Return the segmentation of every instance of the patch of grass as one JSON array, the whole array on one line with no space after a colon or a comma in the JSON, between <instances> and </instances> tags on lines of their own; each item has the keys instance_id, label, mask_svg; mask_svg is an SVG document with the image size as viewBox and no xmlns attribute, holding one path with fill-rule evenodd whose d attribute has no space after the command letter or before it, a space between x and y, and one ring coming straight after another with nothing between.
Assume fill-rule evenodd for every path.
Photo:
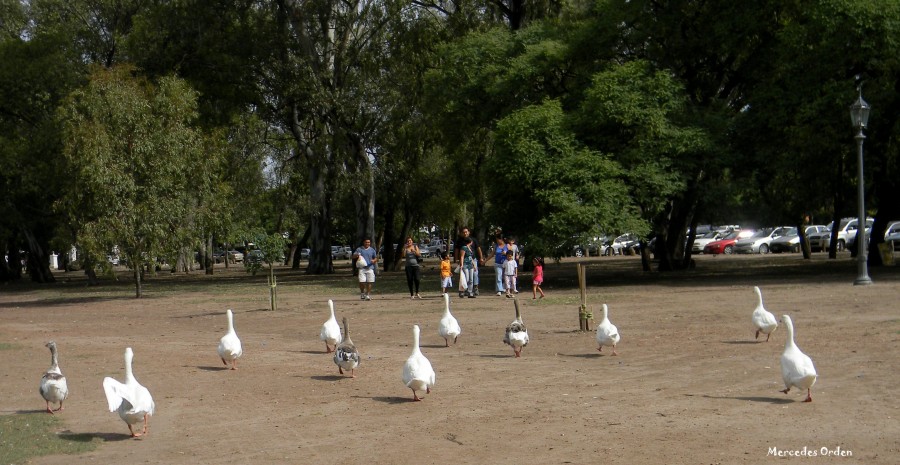
<instances>
[{"instance_id":1,"label":"patch of grass","mask_svg":"<svg viewBox=\"0 0 900 465\"><path fill-rule=\"evenodd\" d=\"M43 412L0 416L0 464L22 464L31 458L45 455L60 454L70 455L85 453L93 450L100 444L100 439L88 434L70 434L57 432L63 426L61 418Z\"/></svg>"},{"instance_id":2,"label":"patch of grass","mask_svg":"<svg viewBox=\"0 0 900 465\"><path fill-rule=\"evenodd\" d=\"M13 350L21 348L21 346L17 344L7 343L0 342L0 350Z\"/></svg>"}]
</instances>

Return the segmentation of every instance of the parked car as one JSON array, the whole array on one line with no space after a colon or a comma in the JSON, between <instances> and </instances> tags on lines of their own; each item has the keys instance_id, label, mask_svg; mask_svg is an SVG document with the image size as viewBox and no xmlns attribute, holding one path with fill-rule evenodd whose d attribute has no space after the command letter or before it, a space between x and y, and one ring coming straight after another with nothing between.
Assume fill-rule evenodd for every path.
<instances>
[{"instance_id":1,"label":"parked car","mask_svg":"<svg viewBox=\"0 0 900 465\"><path fill-rule=\"evenodd\" d=\"M350 246L345 246L340 248L336 255L336 259L341 260L350 260L352 256L353 250Z\"/></svg>"},{"instance_id":2,"label":"parked car","mask_svg":"<svg viewBox=\"0 0 900 465\"><path fill-rule=\"evenodd\" d=\"M893 243L893 250L897 250L900 249L900 221L892 221L888 226L885 231L885 243Z\"/></svg>"},{"instance_id":3,"label":"parked car","mask_svg":"<svg viewBox=\"0 0 900 465\"><path fill-rule=\"evenodd\" d=\"M840 221L838 229L837 246L838 251L845 250L848 243L848 239L851 234L855 236L858 222L856 218L845 218ZM825 251L829 249L831 240L831 229L810 235L810 246L813 251ZM869 218L866 222L868 230L870 229L874 219ZM832 223L831 228L834 228Z\"/></svg>"},{"instance_id":4,"label":"parked car","mask_svg":"<svg viewBox=\"0 0 900 465\"><path fill-rule=\"evenodd\" d=\"M300 251L300 258L303 259L308 259L310 254L310 249L308 248L302 248Z\"/></svg>"},{"instance_id":5,"label":"parked car","mask_svg":"<svg viewBox=\"0 0 900 465\"><path fill-rule=\"evenodd\" d=\"M626 233L615 238L603 252L605 256L626 254L633 255L638 251L636 250L640 243L640 239L636 234L630 233Z\"/></svg>"},{"instance_id":6,"label":"parked car","mask_svg":"<svg viewBox=\"0 0 900 465\"><path fill-rule=\"evenodd\" d=\"M264 256L261 250L255 249L248 252L247 259L248 263L253 264L261 264Z\"/></svg>"},{"instance_id":7,"label":"parked car","mask_svg":"<svg viewBox=\"0 0 900 465\"><path fill-rule=\"evenodd\" d=\"M609 245L609 240L608 236L600 236L593 238L585 244L576 244L573 248L573 255L576 257L590 256L594 255L598 256L605 255Z\"/></svg>"},{"instance_id":8,"label":"parked car","mask_svg":"<svg viewBox=\"0 0 900 465\"><path fill-rule=\"evenodd\" d=\"M704 247L708 244L714 241L719 240L723 238L727 235L728 231L724 231L712 230L714 231L709 231L701 236L696 237L691 248L692 254L698 254L703 253Z\"/></svg>"},{"instance_id":9,"label":"parked car","mask_svg":"<svg viewBox=\"0 0 900 465\"><path fill-rule=\"evenodd\" d=\"M846 243L846 248L849 250L853 250L855 247L855 242L857 237L857 233L854 229L854 231L848 233ZM874 223L874 219L867 219L866 226L864 233L866 234L867 241L870 241L871 235L872 227Z\"/></svg>"},{"instance_id":10,"label":"parked car","mask_svg":"<svg viewBox=\"0 0 900 465\"><path fill-rule=\"evenodd\" d=\"M768 254L770 246L772 241L786 234L793 229L796 235L796 228L783 226L775 228L766 228L758 231L753 235L749 237L738 239L734 245L734 252L747 254L751 253Z\"/></svg>"},{"instance_id":11,"label":"parked car","mask_svg":"<svg viewBox=\"0 0 900 465\"><path fill-rule=\"evenodd\" d=\"M800 237L797 228L790 228L784 235L772 241L769 246L769 250L774 253L788 252L792 252L796 253L800 251ZM805 228L805 233L807 238L816 233L827 230L827 227L823 225L812 225Z\"/></svg>"},{"instance_id":12,"label":"parked car","mask_svg":"<svg viewBox=\"0 0 900 465\"><path fill-rule=\"evenodd\" d=\"M235 250L223 251L225 250L220 249L213 251L213 259L214 263L223 263L227 255L229 263L243 262L244 256L242 252Z\"/></svg>"},{"instance_id":13,"label":"parked car","mask_svg":"<svg viewBox=\"0 0 900 465\"><path fill-rule=\"evenodd\" d=\"M453 241L449 242L449 249L447 243L443 240L438 238L434 238L428 244L420 244L420 252L424 257L439 256L441 252L447 251L453 247Z\"/></svg>"},{"instance_id":14,"label":"parked car","mask_svg":"<svg viewBox=\"0 0 900 465\"><path fill-rule=\"evenodd\" d=\"M752 236L755 232L754 230L742 230L740 231L733 231L721 239L716 241L711 242L706 245L703 250L703 254L732 254L734 251L734 245L739 238Z\"/></svg>"}]
</instances>

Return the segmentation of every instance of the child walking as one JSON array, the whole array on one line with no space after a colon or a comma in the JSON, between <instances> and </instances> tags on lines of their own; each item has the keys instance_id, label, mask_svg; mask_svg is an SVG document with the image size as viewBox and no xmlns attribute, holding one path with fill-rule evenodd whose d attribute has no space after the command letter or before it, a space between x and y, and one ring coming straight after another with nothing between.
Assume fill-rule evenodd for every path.
<instances>
[{"instance_id":1,"label":"child walking","mask_svg":"<svg viewBox=\"0 0 900 465\"><path fill-rule=\"evenodd\" d=\"M540 293L541 300L545 295L541 287L543 280L543 270L544 262L541 257L534 257L533 262L534 269L533 270L533 300L537 299L537 293Z\"/></svg>"},{"instance_id":2,"label":"child walking","mask_svg":"<svg viewBox=\"0 0 900 465\"><path fill-rule=\"evenodd\" d=\"M506 255L506 260L503 264L503 268L505 284L506 296L508 298L513 298L512 290L516 289L517 267L517 263L514 259L514 251L508 251Z\"/></svg>"},{"instance_id":3,"label":"child walking","mask_svg":"<svg viewBox=\"0 0 900 465\"><path fill-rule=\"evenodd\" d=\"M440 272L442 293L449 293L450 288L454 285L452 283L451 262L448 254L445 250L445 252L441 252L440 259L441 257Z\"/></svg>"}]
</instances>

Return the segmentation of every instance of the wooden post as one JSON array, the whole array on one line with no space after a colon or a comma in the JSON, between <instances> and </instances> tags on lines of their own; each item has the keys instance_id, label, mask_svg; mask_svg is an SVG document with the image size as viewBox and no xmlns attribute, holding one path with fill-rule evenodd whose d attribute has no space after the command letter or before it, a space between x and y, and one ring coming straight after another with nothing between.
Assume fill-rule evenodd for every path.
<instances>
[{"instance_id":1,"label":"wooden post","mask_svg":"<svg viewBox=\"0 0 900 465\"><path fill-rule=\"evenodd\" d=\"M580 294L579 321L579 329L582 331L591 331L593 324L593 313L587 310L586 269L586 265L582 263L577 263L577 271Z\"/></svg>"},{"instance_id":2,"label":"wooden post","mask_svg":"<svg viewBox=\"0 0 900 465\"><path fill-rule=\"evenodd\" d=\"M277 310L277 282L276 278L274 274L269 274L270 299L270 310L275 311Z\"/></svg>"}]
</instances>

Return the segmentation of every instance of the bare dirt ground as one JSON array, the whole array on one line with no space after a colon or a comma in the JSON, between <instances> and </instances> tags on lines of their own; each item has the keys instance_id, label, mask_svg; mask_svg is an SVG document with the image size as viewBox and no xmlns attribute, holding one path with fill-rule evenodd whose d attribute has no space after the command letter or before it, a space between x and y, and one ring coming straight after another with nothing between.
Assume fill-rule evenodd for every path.
<instances>
[{"instance_id":1,"label":"bare dirt ground","mask_svg":"<svg viewBox=\"0 0 900 465\"><path fill-rule=\"evenodd\" d=\"M53 339L59 344L61 367L71 386L60 434L92 435L102 444L85 455L37 457L35 464L128 463L203 464L320 463L519 463L634 464L638 463L749 464L770 462L900 464L900 417L897 383L900 379L900 267L871 269L875 286L852 286L856 266L848 259L828 262L820 253L810 262L793 255L758 257L697 257L697 269L679 274L641 273L636 257L588 258L588 302L597 313L604 302L622 336L617 356L597 351L593 333L577 332L578 293L574 259L547 265L546 299L531 301L530 276L523 272L520 299L531 340L519 360L501 341L504 327L513 319L513 302L492 293L493 269L483 271L481 298L452 300L450 307L464 329L457 346L446 348L436 329L443 308L435 270L425 272L425 299L409 300L402 272L381 274L372 302L361 302L348 269L329 277L311 277L286 269L279 270L279 311L268 312L265 280L236 269L217 271L217 275L160 276L147 282L144 299L136 300L128 280L87 289L78 273L59 274L60 283L44 288L24 284L0 285L0 342L7 344L0 370L0 415L36 412L45 407L36 387L50 360L44 342ZM781 326L768 343L755 341L749 318L755 305L754 285L760 286L769 311L793 316L798 346L813 359L819 374L811 403L802 403L806 392L784 394L779 362L786 334ZM122 380L124 347L135 349L135 377L153 393L157 407L148 436L132 440L123 421L108 411L100 382L105 375ZM334 299L338 318L349 317L352 337L364 357L355 379L341 376L317 336L327 316L327 299ZM411 351L413 323L422 327L422 350L437 371L436 388L417 403L401 381L401 367ZM232 308L245 353L236 371L225 370L215 351L226 326L225 308ZM781 459L772 453L806 455ZM826 452L853 456L823 457Z\"/></svg>"}]
</instances>

